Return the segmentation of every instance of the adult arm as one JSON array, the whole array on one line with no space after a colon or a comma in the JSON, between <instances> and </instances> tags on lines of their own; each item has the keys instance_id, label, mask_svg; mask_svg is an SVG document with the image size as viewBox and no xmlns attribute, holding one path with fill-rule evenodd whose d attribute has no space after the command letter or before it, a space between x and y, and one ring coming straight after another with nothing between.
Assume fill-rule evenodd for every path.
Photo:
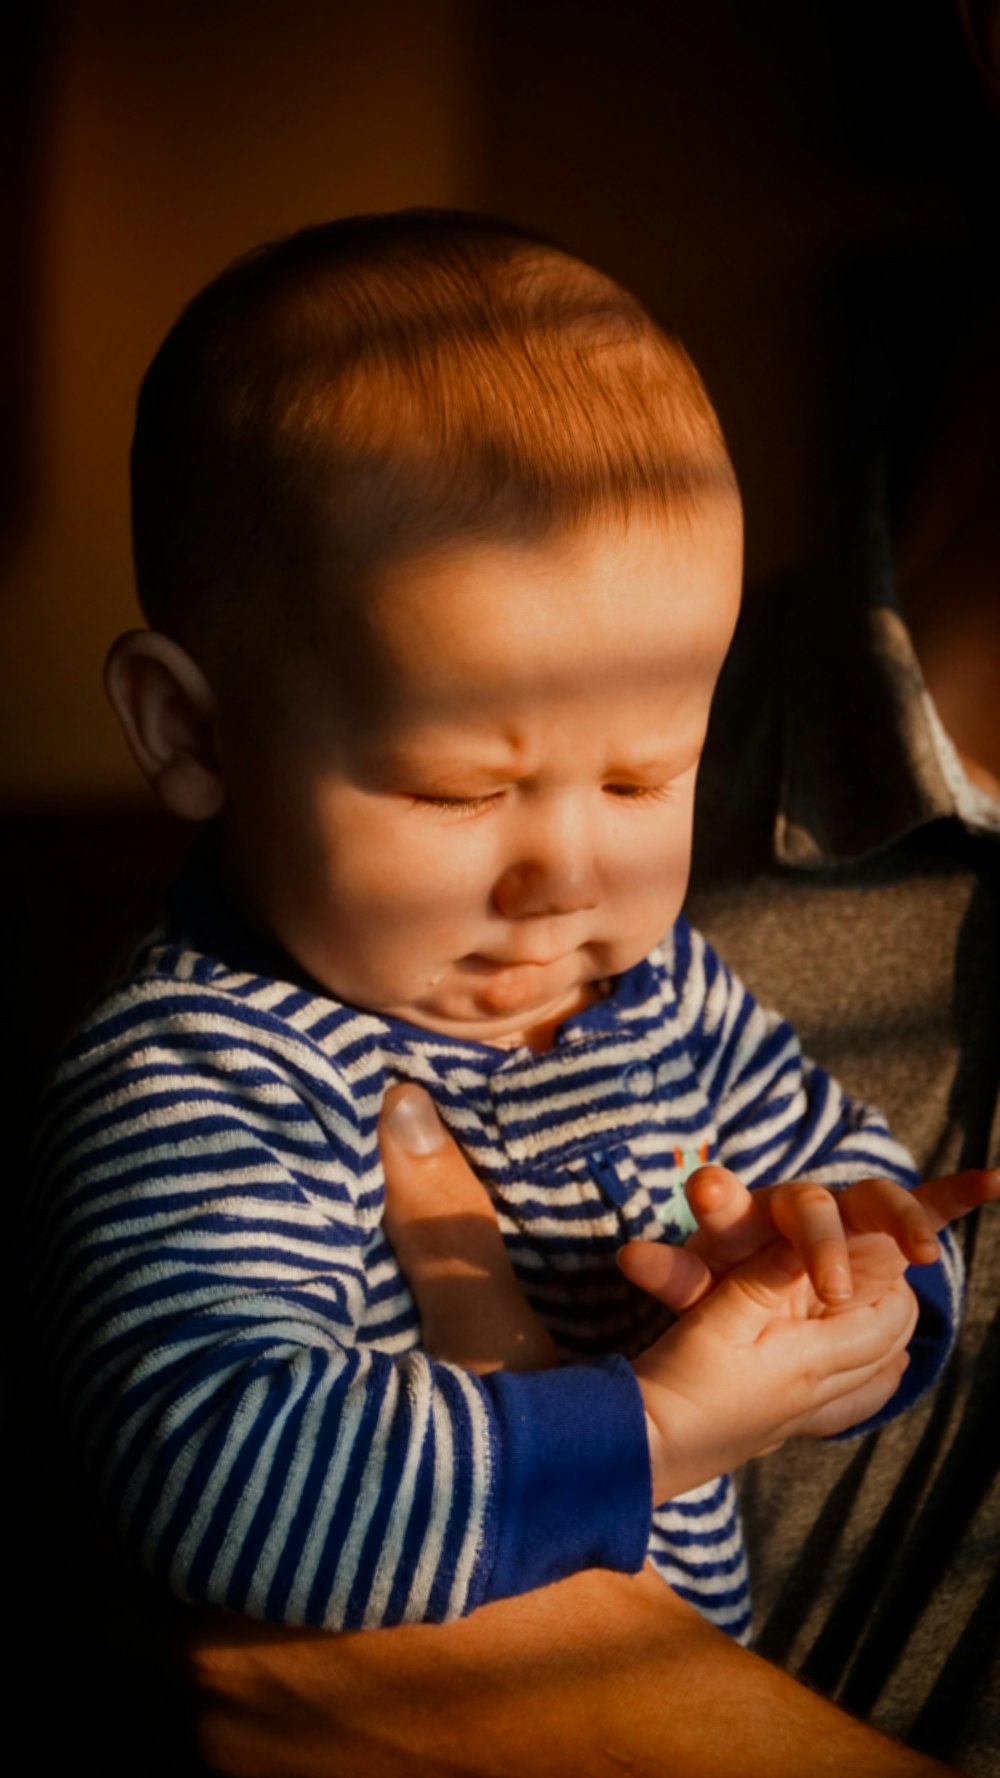
<instances>
[{"instance_id":1,"label":"adult arm","mask_svg":"<svg viewBox=\"0 0 1000 1778\"><path fill-rule=\"evenodd\" d=\"M220 1616L202 1621L187 1650L196 1739L210 1771L226 1778L411 1778L418 1772L441 1778L622 1778L803 1778L941 1778L951 1770L871 1731L716 1630L648 1570L635 1577L589 1572L516 1600L497 1602L459 1623L332 1636L274 1631Z\"/></svg>"}]
</instances>

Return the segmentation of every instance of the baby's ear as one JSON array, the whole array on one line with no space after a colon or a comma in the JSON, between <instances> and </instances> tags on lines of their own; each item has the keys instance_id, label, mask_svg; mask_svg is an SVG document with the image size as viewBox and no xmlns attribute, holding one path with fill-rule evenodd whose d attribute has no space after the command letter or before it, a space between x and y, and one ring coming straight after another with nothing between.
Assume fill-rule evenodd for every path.
<instances>
[{"instance_id":1,"label":"baby's ear","mask_svg":"<svg viewBox=\"0 0 1000 1778\"><path fill-rule=\"evenodd\" d=\"M189 820L211 819L221 809L225 792L215 744L216 699L201 669L179 645L157 631L137 630L122 635L111 648L105 667L105 689L121 722L133 757L166 810Z\"/></svg>"}]
</instances>

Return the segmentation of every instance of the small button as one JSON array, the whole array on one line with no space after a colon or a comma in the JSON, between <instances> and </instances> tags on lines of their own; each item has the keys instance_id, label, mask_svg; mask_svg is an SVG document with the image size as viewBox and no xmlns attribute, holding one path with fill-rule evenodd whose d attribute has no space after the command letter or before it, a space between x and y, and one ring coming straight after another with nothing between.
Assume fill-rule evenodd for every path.
<instances>
[{"instance_id":1,"label":"small button","mask_svg":"<svg viewBox=\"0 0 1000 1778\"><path fill-rule=\"evenodd\" d=\"M622 1082L627 1091L636 1099L650 1098L655 1090L655 1076L652 1068L647 1063L635 1062L628 1065L623 1071Z\"/></svg>"}]
</instances>

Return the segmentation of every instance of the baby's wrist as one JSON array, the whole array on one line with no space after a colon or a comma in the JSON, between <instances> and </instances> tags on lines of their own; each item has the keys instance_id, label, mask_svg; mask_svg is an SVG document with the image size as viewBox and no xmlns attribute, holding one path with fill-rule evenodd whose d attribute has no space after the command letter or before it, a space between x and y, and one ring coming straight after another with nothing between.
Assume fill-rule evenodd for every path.
<instances>
[{"instance_id":1,"label":"baby's wrist","mask_svg":"<svg viewBox=\"0 0 1000 1778\"><path fill-rule=\"evenodd\" d=\"M647 1407L645 1413L645 1419L649 1456L652 1500L654 1507L670 1497L677 1490L672 1489L669 1478L670 1465L667 1444L653 1416Z\"/></svg>"},{"instance_id":2,"label":"baby's wrist","mask_svg":"<svg viewBox=\"0 0 1000 1778\"><path fill-rule=\"evenodd\" d=\"M661 1386L641 1374L637 1369L637 1379L643 1402L650 1470L652 1500L654 1507L682 1492L701 1478L686 1473L683 1457L685 1445L680 1404L666 1399L668 1395Z\"/></svg>"}]
</instances>

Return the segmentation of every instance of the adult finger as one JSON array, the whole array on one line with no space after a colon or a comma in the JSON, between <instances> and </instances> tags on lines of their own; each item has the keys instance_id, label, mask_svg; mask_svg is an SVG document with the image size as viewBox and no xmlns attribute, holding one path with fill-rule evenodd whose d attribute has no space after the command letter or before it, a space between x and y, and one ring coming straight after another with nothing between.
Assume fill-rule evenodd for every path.
<instances>
[{"instance_id":1,"label":"adult finger","mask_svg":"<svg viewBox=\"0 0 1000 1778\"><path fill-rule=\"evenodd\" d=\"M1000 1197L1000 1170L973 1170L922 1183L911 1192L882 1178L861 1180L841 1195L844 1220L853 1231L861 1233L881 1232L891 1236L911 1263L932 1263L941 1253L934 1233L979 1206Z\"/></svg>"},{"instance_id":2,"label":"adult finger","mask_svg":"<svg viewBox=\"0 0 1000 1778\"><path fill-rule=\"evenodd\" d=\"M420 1314L423 1344L431 1356L474 1370L544 1368L558 1361L551 1337L526 1300L514 1274L489 1196L442 1124L429 1096L416 1086L403 1085L387 1094L378 1131L386 1184L385 1231Z\"/></svg>"}]
</instances>

